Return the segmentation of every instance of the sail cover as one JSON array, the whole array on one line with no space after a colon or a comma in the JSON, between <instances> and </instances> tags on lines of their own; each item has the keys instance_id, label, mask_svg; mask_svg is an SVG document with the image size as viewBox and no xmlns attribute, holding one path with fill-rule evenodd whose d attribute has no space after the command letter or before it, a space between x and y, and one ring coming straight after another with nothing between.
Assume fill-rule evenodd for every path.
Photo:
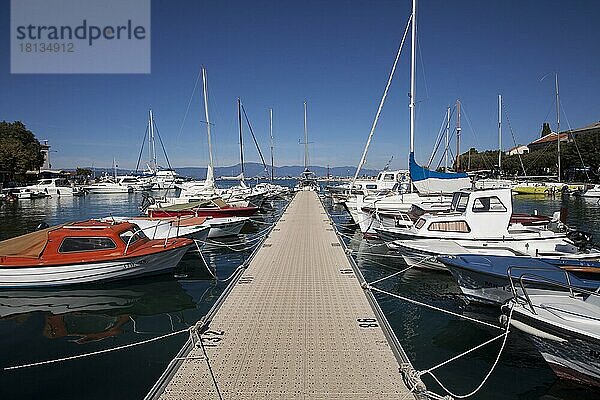
<instances>
[{"instance_id":1,"label":"sail cover","mask_svg":"<svg viewBox=\"0 0 600 400\"><path fill-rule=\"evenodd\" d=\"M416 163L413 152L411 152L409 158L409 163L410 177L413 184L421 194L439 194L441 193L448 194L471 187L471 181L467 174L462 172L457 172L453 173L433 171Z\"/></svg>"}]
</instances>

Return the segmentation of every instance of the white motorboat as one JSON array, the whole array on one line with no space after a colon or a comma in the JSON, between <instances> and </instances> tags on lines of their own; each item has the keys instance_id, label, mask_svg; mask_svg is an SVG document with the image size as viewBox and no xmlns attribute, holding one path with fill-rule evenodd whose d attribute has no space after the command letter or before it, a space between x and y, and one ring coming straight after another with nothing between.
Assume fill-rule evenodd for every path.
<instances>
[{"instance_id":1,"label":"white motorboat","mask_svg":"<svg viewBox=\"0 0 600 400\"><path fill-rule=\"evenodd\" d=\"M600 185L594 185L594 186L584 191L581 195L582 197L595 198L600 198Z\"/></svg>"},{"instance_id":2,"label":"white motorboat","mask_svg":"<svg viewBox=\"0 0 600 400\"><path fill-rule=\"evenodd\" d=\"M390 240L388 247L402 252L406 262L410 265L440 269L445 269L433 256L442 255L473 254L520 256L552 258L570 258L584 260L596 260L600 258L600 250L590 246L589 238L579 234L558 232L548 229L549 219L539 216L530 216L512 213L512 198L510 188L478 191L461 191L454 194L450 212L421 216L410 229L378 230L379 235Z\"/></svg>"},{"instance_id":3,"label":"white motorboat","mask_svg":"<svg viewBox=\"0 0 600 400\"><path fill-rule=\"evenodd\" d=\"M359 225L361 232L366 235L378 235L377 229L385 229L410 228L417 217L426 212L433 213L449 210L450 206L450 198L442 196L424 196L414 193L386 193L381 195L367 196L357 195L349 198L344 204L347 209L350 213L355 223Z\"/></svg>"},{"instance_id":4,"label":"white motorboat","mask_svg":"<svg viewBox=\"0 0 600 400\"><path fill-rule=\"evenodd\" d=\"M34 192L42 192L48 195L53 196L70 196L83 194L82 193L81 189L72 185L69 185L65 179L59 178L51 178L49 179L42 179L38 181L32 185L25 186L24 189L28 189Z\"/></svg>"},{"instance_id":5,"label":"white motorboat","mask_svg":"<svg viewBox=\"0 0 600 400\"><path fill-rule=\"evenodd\" d=\"M325 189L335 203L340 203L348 199L351 195L358 194L362 194L366 196L375 195L383 191L388 191L397 192L399 186L407 186L403 189L408 189L408 171L404 170L400 170L390 171L386 169L380 171L375 179L358 179L354 180L354 184L348 183L332 186L327 186Z\"/></svg>"},{"instance_id":6,"label":"white motorboat","mask_svg":"<svg viewBox=\"0 0 600 400\"><path fill-rule=\"evenodd\" d=\"M208 237L211 226L205 223L208 218L200 217L183 217L179 218L175 217L165 218L133 217L106 217L99 220L106 222L129 222L136 225L151 239L158 239L162 240L177 237L184 237L200 241L204 241Z\"/></svg>"},{"instance_id":7,"label":"white motorboat","mask_svg":"<svg viewBox=\"0 0 600 400\"><path fill-rule=\"evenodd\" d=\"M523 287L524 295L516 297L511 300L502 307L504 314L502 320L506 325L512 307L511 326L527 334L542 356L557 376L595 386L600 386L600 301L598 291L592 292L574 288L570 285L560 287L555 290L540 290Z\"/></svg>"},{"instance_id":8,"label":"white motorboat","mask_svg":"<svg viewBox=\"0 0 600 400\"><path fill-rule=\"evenodd\" d=\"M148 191L152 189L154 185L151 177L147 176L145 177L141 176L127 175L122 175L117 177L116 181L123 186L130 186L133 191L137 192L144 191Z\"/></svg>"},{"instance_id":9,"label":"white motorboat","mask_svg":"<svg viewBox=\"0 0 600 400\"><path fill-rule=\"evenodd\" d=\"M247 221L251 218L247 217L227 217L223 218L207 218L205 224L211 227L208 236L210 238L216 238L234 236L239 235Z\"/></svg>"},{"instance_id":10,"label":"white motorboat","mask_svg":"<svg viewBox=\"0 0 600 400\"><path fill-rule=\"evenodd\" d=\"M122 178L121 180L115 182L112 178L108 178L101 182L82 187L85 191L91 194L111 194L128 193L133 192L133 187L130 186L124 183Z\"/></svg>"}]
</instances>

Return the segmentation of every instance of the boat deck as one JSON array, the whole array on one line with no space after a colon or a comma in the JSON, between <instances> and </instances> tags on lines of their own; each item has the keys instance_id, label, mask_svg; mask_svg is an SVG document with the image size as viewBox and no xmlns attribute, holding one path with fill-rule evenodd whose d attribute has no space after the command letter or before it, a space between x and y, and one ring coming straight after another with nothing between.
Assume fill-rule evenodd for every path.
<instances>
[{"instance_id":1,"label":"boat deck","mask_svg":"<svg viewBox=\"0 0 600 400\"><path fill-rule=\"evenodd\" d=\"M266 240L212 317L209 330L200 335L210 362L205 359L202 346L189 344L178 356L179 360L170 366L149 394L147 398L174 399L200 398L205 399L222 399L377 399L412 398L400 372L401 356L387 332L387 322L359 284L362 277L347 257L316 192L300 191L294 198Z\"/></svg>"}]
</instances>

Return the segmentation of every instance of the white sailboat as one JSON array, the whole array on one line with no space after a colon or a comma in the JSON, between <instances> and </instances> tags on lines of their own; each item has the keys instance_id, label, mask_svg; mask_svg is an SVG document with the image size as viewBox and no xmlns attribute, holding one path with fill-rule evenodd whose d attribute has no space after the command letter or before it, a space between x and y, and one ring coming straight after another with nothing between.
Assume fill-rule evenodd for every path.
<instances>
[{"instance_id":1,"label":"white sailboat","mask_svg":"<svg viewBox=\"0 0 600 400\"><path fill-rule=\"evenodd\" d=\"M308 151L308 140L307 117L307 103L308 102L304 101L304 144L304 169L298 182L295 188L296 191L302 191L306 190L313 191L318 191L318 185L316 177L314 172L310 171L308 167L309 162Z\"/></svg>"}]
</instances>

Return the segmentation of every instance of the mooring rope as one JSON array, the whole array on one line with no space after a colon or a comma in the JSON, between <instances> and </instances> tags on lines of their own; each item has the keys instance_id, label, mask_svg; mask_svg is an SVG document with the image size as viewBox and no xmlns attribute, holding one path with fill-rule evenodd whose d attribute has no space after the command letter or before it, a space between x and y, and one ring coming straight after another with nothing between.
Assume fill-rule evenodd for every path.
<instances>
[{"instance_id":1,"label":"mooring rope","mask_svg":"<svg viewBox=\"0 0 600 400\"><path fill-rule=\"evenodd\" d=\"M510 329L510 325L512 318L514 307L514 305L512 305L507 319L505 332L501 335L479 345L445 362L439 364L423 372L423 375L426 374L430 375L440 386L446 393L455 398L462 399L467 398L477 393L485 384L496 367L505 347ZM431 371L454 360L463 356L500 338L503 337L503 341L495 360L490 369L480 384L471 392L463 395L455 394L444 386L440 381Z\"/></svg>"},{"instance_id":2,"label":"mooring rope","mask_svg":"<svg viewBox=\"0 0 600 400\"><path fill-rule=\"evenodd\" d=\"M483 321L470 317L451 311L443 309L442 308L425 303L412 299L393 293L372 286L368 285L365 288L375 291L406 301L410 303L428 308L451 315L480 324L491 327L497 329L502 329L502 328L490 323Z\"/></svg>"},{"instance_id":3,"label":"mooring rope","mask_svg":"<svg viewBox=\"0 0 600 400\"><path fill-rule=\"evenodd\" d=\"M112 352L115 351L130 348L157 341L189 331L195 327L189 327L184 329L169 333L145 340L102 350L65 357L55 359L36 362L6 367L3 368L4 371L20 369L69 361Z\"/></svg>"}]
</instances>

